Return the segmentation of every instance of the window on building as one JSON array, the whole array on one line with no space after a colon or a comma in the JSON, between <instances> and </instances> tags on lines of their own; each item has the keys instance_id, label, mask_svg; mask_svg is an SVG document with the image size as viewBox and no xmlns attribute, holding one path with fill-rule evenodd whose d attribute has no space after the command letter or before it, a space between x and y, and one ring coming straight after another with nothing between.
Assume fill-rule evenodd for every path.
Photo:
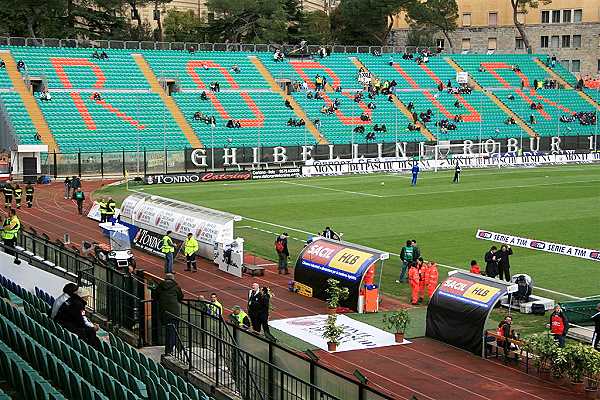
<instances>
[{"instance_id":1,"label":"window on building","mask_svg":"<svg viewBox=\"0 0 600 400\"><path fill-rule=\"evenodd\" d=\"M469 13L464 13L462 16L462 25L466 27L469 26L471 26L471 14Z\"/></svg>"},{"instance_id":2,"label":"window on building","mask_svg":"<svg viewBox=\"0 0 600 400\"><path fill-rule=\"evenodd\" d=\"M560 63L565 69L569 70L569 60L561 60Z\"/></svg>"},{"instance_id":3,"label":"window on building","mask_svg":"<svg viewBox=\"0 0 600 400\"><path fill-rule=\"evenodd\" d=\"M436 47L441 48L443 49L445 46L445 40L443 39L436 39Z\"/></svg>"},{"instance_id":4,"label":"window on building","mask_svg":"<svg viewBox=\"0 0 600 400\"><path fill-rule=\"evenodd\" d=\"M518 49L523 49L525 48L523 39L520 37L516 37L515 40L515 48Z\"/></svg>"},{"instance_id":5,"label":"window on building","mask_svg":"<svg viewBox=\"0 0 600 400\"><path fill-rule=\"evenodd\" d=\"M582 22L582 10L580 9L575 9L577 10L573 10L573 22L576 23Z\"/></svg>"},{"instance_id":6,"label":"window on building","mask_svg":"<svg viewBox=\"0 0 600 400\"><path fill-rule=\"evenodd\" d=\"M559 36L556 35L551 37L551 48L559 48L560 39Z\"/></svg>"},{"instance_id":7,"label":"window on building","mask_svg":"<svg viewBox=\"0 0 600 400\"><path fill-rule=\"evenodd\" d=\"M550 23L550 11L548 10L541 12L541 20L542 24L546 24Z\"/></svg>"},{"instance_id":8,"label":"window on building","mask_svg":"<svg viewBox=\"0 0 600 400\"><path fill-rule=\"evenodd\" d=\"M470 50L471 48L471 39L469 38L463 38L462 41L462 50Z\"/></svg>"},{"instance_id":9,"label":"window on building","mask_svg":"<svg viewBox=\"0 0 600 400\"><path fill-rule=\"evenodd\" d=\"M497 46L497 38L493 37L495 38L488 38L488 50L496 50Z\"/></svg>"},{"instance_id":10,"label":"window on building","mask_svg":"<svg viewBox=\"0 0 600 400\"><path fill-rule=\"evenodd\" d=\"M497 12L490 12L488 15L488 25L491 26L497 26L497 19L498 15Z\"/></svg>"},{"instance_id":11,"label":"window on building","mask_svg":"<svg viewBox=\"0 0 600 400\"><path fill-rule=\"evenodd\" d=\"M564 48L570 48L571 40L569 39L571 39L570 35L563 35L562 38L562 43L561 47Z\"/></svg>"},{"instance_id":12,"label":"window on building","mask_svg":"<svg viewBox=\"0 0 600 400\"><path fill-rule=\"evenodd\" d=\"M571 72L577 73L580 72L580 60L572 60L571 63Z\"/></svg>"},{"instance_id":13,"label":"window on building","mask_svg":"<svg viewBox=\"0 0 600 400\"><path fill-rule=\"evenodd\" d=\"M549 37L547 36L541 36L541 42L540 47L543 48L548 48L549 46Z\"/></svg>"},{"instance_id":14,"label":"window on building","mask_svg":"<svg viewBox=\"0 0 600 400\"><path fill-rule=\"evenodd\" d=\"M571 10L563 10L563 18L562 22L565 23L571 23L571 18L572 14Z\"/></svg>"},{"instance_id":15,"label":"window on building","mask_svg":"<svg viewBox=\"0 0 600 400\"><path fill-rule=\"evenodd\" d=\"M552 13L552 23L560 23L560 17L561 13L560 10L553 10Z\"/></svg>"},{"instance_id":16,"label":"window on building","mask_svg":"<svg viewBox=\"0 0 600 400\"><path fill-rule=\"evenodd\" d=\"M572 42L573 47L576 48L580 48L581 46L581 35L573 35Z\"/></svg>"},{"instance_id":17,"label":"window on building","mask_svg":"<svg viewBox=\"0 0 600 400\"><path fill-rule=\"evenodd\" d=\"M526 12L517 12L517 21L520 23L525 23Z\"/></svg>"}]
</instances>

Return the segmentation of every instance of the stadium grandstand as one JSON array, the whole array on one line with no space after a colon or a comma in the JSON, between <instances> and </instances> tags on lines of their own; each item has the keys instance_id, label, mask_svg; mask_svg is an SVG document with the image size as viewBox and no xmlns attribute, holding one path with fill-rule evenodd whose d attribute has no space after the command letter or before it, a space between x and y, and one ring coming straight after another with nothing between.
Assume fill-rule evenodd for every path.
<instances>
[{"instance_id":1,"label":"stadium grandstand","mask_svg":"<svg viewBox=\"0 0 600 400\"><path fill-rule=\"evenodd\" d=\"M524 0L514 2L458 0L270 0L23 2L9 0L0 10L0 208L0 400L467 400L476 399L571 400L600 397L599 184L600 153L599 142L600 79L579 73L597 55L566 50L582 40L581 26L597 29L592 0ZM555 53L548 48L560 37L562 46ZM488 48L477 47L489 35Z\"/></svg>"}]
</instances>

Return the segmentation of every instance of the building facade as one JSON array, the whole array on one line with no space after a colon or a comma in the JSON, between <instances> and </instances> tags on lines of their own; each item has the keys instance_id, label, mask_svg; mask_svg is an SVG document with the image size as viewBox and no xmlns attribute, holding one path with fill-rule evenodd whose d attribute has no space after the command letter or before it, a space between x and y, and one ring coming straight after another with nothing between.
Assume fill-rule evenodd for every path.
<instances>
[{"instance_id":1,"label":"building facade","mask_svg":"<svg viewBox=\"0 0 600 400\"><path fill-rule=\"evenodd\" d=\"M595 76L600 73L600 0L554 0L548 4L542 4L536 9L528 9L517 16L524 25L533 53L555 55L565 67L578 76ZM513 11L509 0L457 0L459 10L458 15L458 29L449 36L452 41L452 49L442 34L436 34L436 44L447 51L484 53L488 52L509 53L522 53L526 51L523 41L513 22ZM394 23L394 29L391 40L394 45L403 46L412 45L407 42L409 27L404 14L396 16Z\"/></svg>"}]
</instances>

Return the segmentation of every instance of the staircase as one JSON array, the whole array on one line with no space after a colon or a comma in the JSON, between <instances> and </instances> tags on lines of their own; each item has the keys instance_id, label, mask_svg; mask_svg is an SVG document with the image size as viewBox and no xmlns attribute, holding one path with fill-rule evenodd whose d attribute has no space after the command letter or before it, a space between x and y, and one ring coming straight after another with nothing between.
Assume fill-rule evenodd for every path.
<instances>
[{"instance_id":1,"label":"staircase","mask_svg":"<svg viewBox=\"0 0 600 400\"><path fill-rule=\"evenodd\" d=\"M297 116L305 121L306 127L311 133L316 140L318 144L329 144L327 140L316 127L306 113L293 97L285 93L279 86L261 61L256 56L249 56L250 60L268 83L273 91L280 94L283 99L289 101L289 102Z\"/></svg>"},{"instance_id":2,"label":"staircase","mask_svg":"<svg viewBox=\"0 0 600 400\"><path fill-rule=\"evenodd\" d=\"M59 152L59 148L57 142L52 134L40 108L29 88L25 84L20 73L17 69L15 61L11 54L8 50L0 50L0 58L5 62L7 74L11 80L14 90L18 93L40 138L42 142L48 146L48 152Z\"/></svg>"},{"instance_id":3,"label":"staircase","mask_svg":"<svg viewBox=\"0 0 600 400\"><path fill-rule=\"evenodd\" d=\"M515 113L511 110L493 93L484 89L479 84L471 75L469 82L474 89L482 92L504 112L504 113L513 118L517 125L527 133L530 137L534 138L540 136L528 125ZM462 68L453 60L450 58L445 58L446 62L454 68L458 72L463 72Z\"/></svg>"},{"instance_id":4,"label":"staircase","mask_svg":"<svg viewBox=\"0 0 600 400\"><path fill-rule=\"evenodd\" d=\"M412 114L406 107L398 98L397 96L391 96L395 106L405 115L406 115L409 120L412 121ZM414 124L420 128L420 133L424 136L430 141L437 141L437 139L421 121L418 121ZM365 71L369 71L362 63L358 58L354 57L352 59L353 64L360 70L361 68Z\"/></svg>"},{"instance_id":5,"label":"staircase","mask_svg":"<svg viewBox=\"0 0 600 400\"><path fill-rule=\"evenodd\" d=\"M148 82L153 92L159 95L165 105L172 115L175 121L187 139L192 148L202 148L203 146L200 140L191 126L185 118L183 114L176 104L172 97L168 95L160 84L157 78L145 59L141 54L132 54L132 56L141 71Z\"/></svg>"}]
</instances>

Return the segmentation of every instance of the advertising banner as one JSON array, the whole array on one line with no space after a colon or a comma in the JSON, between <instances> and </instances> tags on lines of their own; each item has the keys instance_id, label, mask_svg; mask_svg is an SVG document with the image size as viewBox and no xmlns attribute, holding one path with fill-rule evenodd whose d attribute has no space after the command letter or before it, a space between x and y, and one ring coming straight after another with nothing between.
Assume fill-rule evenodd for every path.
<instances>
[{"instance_id":1,"label":"advertising banner","mask_svg":"<svg viewBox=\"0 0 600 400\"><path fill-rule=\"evenodd\" d=\"M373 326L353 319L345 315L338 315L336 323L344 328L344 332L341 338L338 346L336 352L366 349L370 349L387 346L392 346L401 344L395 342L395 338L393 334L382 330ZM321 349L327 351L327 341L322 336L327 318L327 315L314 315L302 317L292 318L269 321L269 325L274 328L296 337ZM410 342L405 339L402 344L409 344Z\"/></svg>"},{"instance_id":2,"label":"advertising banner","mask_svg":"<svg viewBox=\"0 0 600 400\"><path fill-rule=\"evenodd\" d=\"M231 172L213 172L191 173L163 174L147 175L145 178L145 184L175 184L198 183L226 181L252 180L252 171L233 171Z\"/></svg>"},{"instance_id":3,"label":"advertising banner","mask_svg":"<svg viewBox=\"0 0 600 400\"><path fill-rule=\"evenodd\" d=\"M134 237L133 242L134 246L140 249L157 256L164 258L164 253L161 252L162 244L162 239L163 235L150 231L146 229L139 229L137 233ZM179 250L183 242L176 239L172 239L176 249L176 255Z\"/></svg>"},{"instance_id":4,"label":"advertising banner","mask_svg":"<svg viewBox=\"0 0 600 400\"><path fill-rule=\"evenodd\" d=\"M482 347L484 329L489 314L503 295L517 291L516 284L461 271L451 271L446 279L437 287L428 304L426 322L426 336L430 337L473 352L480 354Z\"/></svg>"},{"instance_id":5,"label":"advertising banner","mask_svg":"<svg viewBox=\"0 0 600 400\"><path fill-rule=\"evenodd\" d=\"M252 171L252 179L256 180L267 179L278 179L293 178L297 178L302 176L302 172L301 167L291 167L287 168L269 169L260 170L256 170Z\"/></svg>"},{"instance_id":6,"label":"advertising banner","mask_svg":"<svg viewBox=\"0 0 600 400\"><path fill-rule=\"evenodd\" d=\"M569 245L550 242L520 237L507 234L478 229L476 235L476 239L491 241L529 249L542 251L557 254L585 259L600 262L600 250L596 249L590 249L577 247Z\"/></svg>"},{"instance_id":7,"label":"advertising banner","mask_svg":"<svg viewBox=\"0 0 600 400\"><path fill-rule=\"evenodd\" d=\"M389 255L373 249L369 249L346 242L342 242L319 237L305 247L299 255L294 272L294 281L303 285L306 293L311 292L312 296L326 301L327 295L326 290L328 286L327 280L331 278L338 280L341 286L349 289L349 298L340 305L353 309L357 309L358 294L364 276L368 269L375 266L379 260L387 259Z\"/></svg>"},{"instance_id":8,"label":"advertising banner","mask_svg":"<svg viewBox=\"0 0 600 400\"><path fill-rule=\"evenodd\" d=\"M494 154L487 156L457 157L435 160L416 160L405 158L367 158L340 160L309 160L301 169L304 176L342 175L346 174L367 173L398 172L409 172L413 165L417 164L421 171L429 171L439 169L454 169L457 163L465 168L508 167L528 167L546 165L558 165L578 163L588 163L600 161L600 153L579 154L573 153L563 154L537 154L518 156L510 154Z\"/></svg>"}]
</instances>

